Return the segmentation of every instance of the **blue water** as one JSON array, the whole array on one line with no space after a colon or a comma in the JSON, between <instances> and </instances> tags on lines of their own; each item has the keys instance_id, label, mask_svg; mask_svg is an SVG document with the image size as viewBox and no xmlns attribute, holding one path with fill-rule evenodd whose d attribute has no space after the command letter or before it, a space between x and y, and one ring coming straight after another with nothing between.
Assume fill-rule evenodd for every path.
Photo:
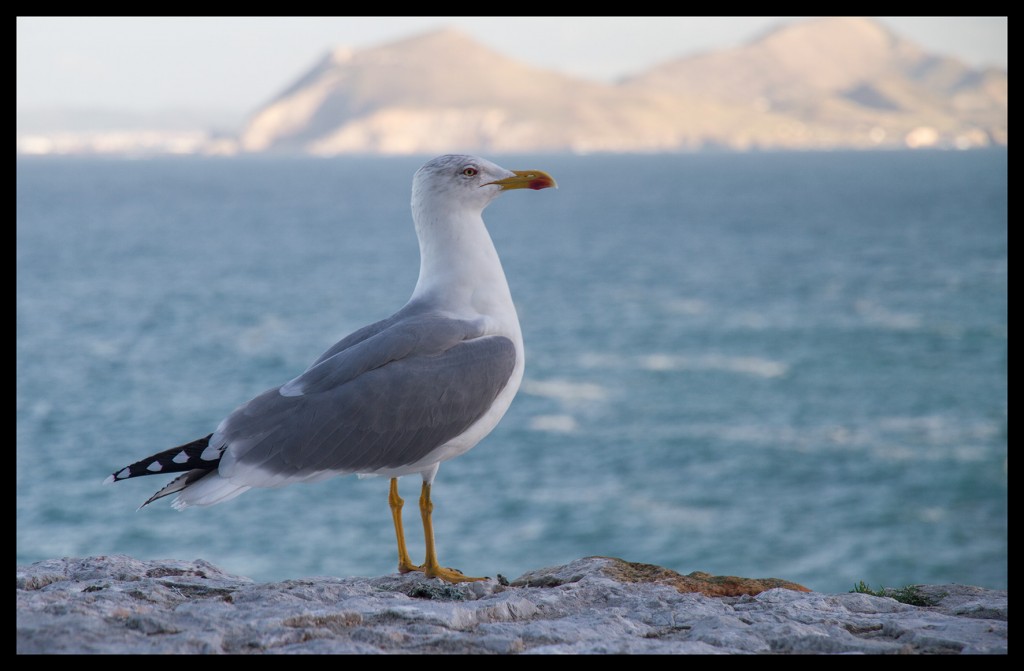
<instances>
[{"instance_id":1,"label":"blue water","mask_svg":"<svg viewBox=\"0 0 1024 671\"><path fill-rule=\"evenodd\" d=\"M507 193L485 213L518 306L528 352L523 390L496 431L470 453L443 465L435 483L435 521L441 562L474 575L509 576L595 554L719 574L787 578L822 591L847 591L860 579L874 585L955 582L999 588L1007 585L1007 152L849 153L501 158L506 167L547 169L559 180L559 190ZM294 376L341 336L402 306L418 276L418 251L408 211L410 177L423 158L303 160L177 158L148 160L34 159L17 164L17 563L52 557L126 553L142 558L202 558L254 579L388 574L396 564L385 480L348 478L249 493L220 506L176 512L164 500L136 513L136 507L169 478L160 475L102 487L107 474L143 456L205 435L239 403ZM413 559L422 555L414 478L402 479Z\"/></svg>"}]
</instances>

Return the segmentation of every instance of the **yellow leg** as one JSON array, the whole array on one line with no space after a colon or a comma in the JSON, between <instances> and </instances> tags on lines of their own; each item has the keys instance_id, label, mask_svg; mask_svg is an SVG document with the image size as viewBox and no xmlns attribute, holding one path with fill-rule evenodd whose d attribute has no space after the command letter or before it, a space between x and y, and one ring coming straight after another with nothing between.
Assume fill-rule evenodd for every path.
<instances>
[{"instance_id":1,"label":"yellow leg","mask_svg":"<svg viewBox=\"0 0 1024 671\"><path fill-rule=\"evenodd\" d=\"M455 569L441 567L437 561L432 523L432 517L433 505L430 498L430 484L423 482L420 500L420 508L423 524L426 549L426 557L422 569L427 577L434 578L439 578L453 583L486 580L486 578L467 577Z\"/></svg>"},{"instance_id":2,"label":"yellow leg","mask_svg":"<svg viewBox=\"0 0 1024 671\"><path fill-rule=\"evenodd\" d=\"M392 478L390 482L389 503L392 513L397 541L399 558L398 569L400 573L405 573L423 570L422 567L413 564L408 554L405 542L402 520L402 508L405 501L399 496L398 489L398 478Z\"/></svg>"}]
</instances>

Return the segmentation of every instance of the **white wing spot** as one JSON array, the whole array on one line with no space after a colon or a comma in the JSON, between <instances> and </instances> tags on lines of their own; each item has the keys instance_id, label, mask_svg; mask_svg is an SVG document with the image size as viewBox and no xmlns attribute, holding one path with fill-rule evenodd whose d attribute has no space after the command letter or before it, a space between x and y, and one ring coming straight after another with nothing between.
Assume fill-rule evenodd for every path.
<instances>
[{"instance_id":1,"label":"white wing spot","mask_svg":"<svg viewBox=\"0 0 1024 671\"><path fill-rule=\"evenodd\" d=\"M130 468L126 466L123 470L116 474L115 479L124 479L130 476Z\"/></svg>"},{"instance_id":2,"label":"white wing spot","mask_svg":"<svg viewBox=\"0 0 1024 671\"><path fill-rule=\"evenodd\" d=\"M183 450L174 457L172 461L179 464L188 462L188 454Z\"/></svg>"},{"instance_id":3,"label":"white wing spot","mask_svg":"<svg viewBox=\"0 0 1024 671\"><path fill-rule=\"evenodd\" d=\"M147 466L147 470L155 472L161 471L163 467L162 464L156 461Z\"/></svg>"}]
</instances>

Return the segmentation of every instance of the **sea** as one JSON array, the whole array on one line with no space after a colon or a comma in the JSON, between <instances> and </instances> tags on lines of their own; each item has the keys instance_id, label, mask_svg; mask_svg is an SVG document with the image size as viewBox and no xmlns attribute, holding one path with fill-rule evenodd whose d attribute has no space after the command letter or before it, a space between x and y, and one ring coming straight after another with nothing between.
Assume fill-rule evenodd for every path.
<instances>
[{"instance_id":1,"label":"sea","mask_svg":"<svg viewBox=\"0 0 1024 671\"><path fill-rule=\"evenodd\" d=\"M525 383L501 424L473 450L442 465L433 487L439 561L470 575L508 577L594 555L721 575L784 578L824 592L846 592L862 581L874 588L945 582L1006 589L1008 517L1008 153L994 150L963 151L488 156L509 169L543 169L557 178L559 189L507 192L484 212L516 301L527 350ZM409 211L411 175L429 157L243 158L166 157L142 159L28 157L17 160L17 564L67 556L125 554L144 559L202 559L260 582L318 576L377 576L397 570L387 479L349 476L277 489L252 490L223 505L174 511L166 499L136 510L169 476L102 484L107 475L142 457L206 435L239 404L296 376L337 339L402 307L418 277L418 249ZM417 509L419 478L401 479L410 552L419 561L424 550Z\"/></svg>"}]
</instances>

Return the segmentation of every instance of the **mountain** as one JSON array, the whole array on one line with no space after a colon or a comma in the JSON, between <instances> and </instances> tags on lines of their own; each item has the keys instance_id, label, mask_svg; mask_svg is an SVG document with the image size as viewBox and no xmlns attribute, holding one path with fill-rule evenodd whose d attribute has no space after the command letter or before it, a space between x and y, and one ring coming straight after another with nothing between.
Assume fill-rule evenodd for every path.
<instances>
[{"instance_id":1,"label":"mountain","mask_svg":"<svg viewBox=\"0 0 1024 671\"><path fill-rule=\"evenodd\" d=\"M652 91L626 92L615 86L592 82L526 65L490 50L457 31L441 30L380 47L357 51L336 49L252 117L240 138L244 151L287 151L327 155L343 153L424 153L463 150L497 152L586 150L651 150L677 146L672 123L665 123L676 109L687 105Z\"/></svg>"},{"instance_id":2,"label":"mountain","mask_svg":"<svg viewBox=\"0 0 1024 671\"><path fill-rule=\"evenodd\" d=\"M869 18L826 18L778 27L740 47L701 54L665 63L615 84L601 84L533 67L495 52L454 30L443 30L364 50L336 49L252 117L240 137L241 150L319 154L370 153L406 154L451 151L502 152L574 151L687 151L703 149L790 149L927 147L972 147L1007 144L1007 74L1001 70L975 70L951 58L929 54Z\"/></svg>"},{"instance_id":3,"label":"mountain","mask_svg":"<svg viewBox=\"0 0 1024 671\"><path fill-rule=\"evenodd\" d=\"M852 17L832 17L780 27L740 47L685 58L660 65L623 82L623 86L634 90L657 90L681 97L704 98L774 112L791 120L793 139L813 146L834 144L838 146L909 145L932 138L935 145L970 146L1006 143L1007 107L1007 74L994 69L976 71L956 60L927 53L871 19Z\"/></svg>"},{"instance_id":4,"label":"mountain","mask_svg":"<svg viewBox=\"0 0 1024 671\"><path fill-rule=\"evenodd\" d=\"M865 18L827 18L820 20L781 26L743 46L684 58L658 66L626 81L627 85L657 88L683 95L708 96L740 103L751 103L765 96L774 102L789 102L795 104L826 92L846 90L906 68L921 59L920 50L902 41L878 23Z\"/></svg>"},{"instance_id":5,"label":"mountain","mask_svg":"<svg viewBox=\"0 0 1024 671\"><path fill-rule=\"evenodd\" d=\"M488 50L455 31L442 31L359 52L341 48L331 53L253 117L240 138L245 151L281 150L320 153L375 151L403 153L439 134L461 136L459 144L476 144L488 137L488 128L500 124L503 111L521 110L561 83L558 75L529 68Z\"/></svg>"}]
</instances>

